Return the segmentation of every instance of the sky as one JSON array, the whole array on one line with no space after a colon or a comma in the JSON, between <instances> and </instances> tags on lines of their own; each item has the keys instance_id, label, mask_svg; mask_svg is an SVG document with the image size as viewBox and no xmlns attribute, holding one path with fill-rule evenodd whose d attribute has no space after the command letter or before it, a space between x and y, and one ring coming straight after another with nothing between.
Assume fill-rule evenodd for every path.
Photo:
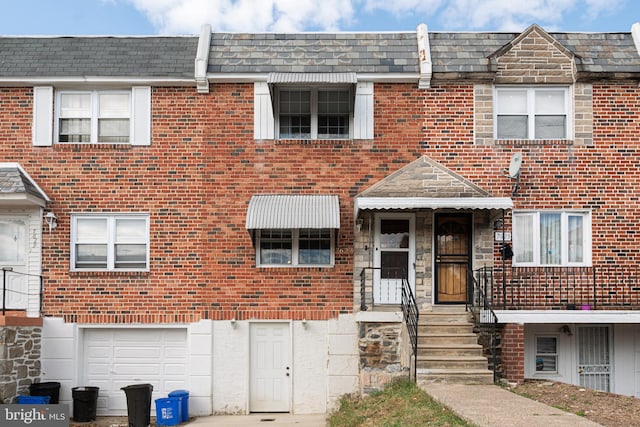
<instances>
[{"instance_id":1,"label":"sky","mask_svg":"<svg viewBox=\"0 0 640 427\"><path fill-rule=\"evenodd\" d=\"M0 35L167 35L198 34L203 23L209 23L213 32L250 32L413 31L419 23L427 24L429 31L522 31L534 22L548 31L608 32L629 32L633 23L640 22L640 1L635 0L301 0L3 0L0 15Z\"/></svg>"}]
</instances>

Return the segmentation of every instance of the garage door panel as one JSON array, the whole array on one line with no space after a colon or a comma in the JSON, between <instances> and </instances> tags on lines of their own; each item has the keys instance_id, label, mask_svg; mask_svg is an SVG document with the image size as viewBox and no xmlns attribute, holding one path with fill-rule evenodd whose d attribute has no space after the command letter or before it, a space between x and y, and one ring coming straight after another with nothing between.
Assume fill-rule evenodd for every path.
<instances>
[{"instance_id":1,"label":"garage door panel","mask_svg":"<svg viewBox=\"0 0 640 427\"><path fill-rule=\"evenodd\" d=\"M186 362L187 358L186 329L179 328L169 329L133 328L129 329L86 329L84 335L84 373L86 385L100 387L97 409L97 415L127 415L126 394L120 389L129 385L147 383L152 384L154 388L152 398L152 412L155 407L153 402L156 398L165 397L170 391L186 388Z\"/></svg>"}]
</instances>

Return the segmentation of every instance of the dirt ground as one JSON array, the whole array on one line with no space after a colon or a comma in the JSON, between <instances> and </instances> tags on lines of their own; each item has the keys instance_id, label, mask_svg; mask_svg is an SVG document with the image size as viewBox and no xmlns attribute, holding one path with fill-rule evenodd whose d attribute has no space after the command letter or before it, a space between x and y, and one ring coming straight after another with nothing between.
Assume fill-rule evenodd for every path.
<instances>
[{"instance_id":1,"label":"dirt ground","mask_svg":"<svg viewBox=\"0 0 640 427\"><path fill-rule=\"evenodd\" d=\"M625 426L640 426L640 399L632 397L597 391L576 386L557 382L528 380L522 385L512 388L511 391L554 407L577 414L602 425L614 427Z\"/></svg>"}]
</instances>

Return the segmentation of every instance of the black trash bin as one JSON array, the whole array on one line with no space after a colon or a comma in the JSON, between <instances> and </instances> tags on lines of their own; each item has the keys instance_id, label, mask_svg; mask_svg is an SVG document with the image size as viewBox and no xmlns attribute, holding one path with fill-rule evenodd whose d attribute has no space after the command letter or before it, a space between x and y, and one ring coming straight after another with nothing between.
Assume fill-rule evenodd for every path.
<instances>
[{"instance_id":1,"label":"black trash bin","mask_svg":"<svg viewBox=\"0 0 640 427\"><path fill-rule=\"evenodd\" d=\"M59 404L59 400L60 382L41 382L39 383L32 383L29 388L29 392L31 396L50 396L49 404Z\"/></svg>"},{"instance_id":2,"label":"black trash bin","mask_svg":"<svg viewBox=\"0 0 640 427\"><path fill-rule=\"evenodd\" d=\"M73 420L77 422L87 422L96 420L97 402L99 391L99 387L77 387L72 388L73 408Z\"/></svg>"},{"instance_id":3,"label":"black trash bin","mask_svg":"<svg viewBox=\"0 0 640 427\"><path fill-rule=\"evenodd\" d=\"M146 427L150 425L150 417L153 385L149 384L138 384L134 385L129 385L121 388L125 393L127 401L128 423L130 427Z\"/></svg>"}]
</instances>

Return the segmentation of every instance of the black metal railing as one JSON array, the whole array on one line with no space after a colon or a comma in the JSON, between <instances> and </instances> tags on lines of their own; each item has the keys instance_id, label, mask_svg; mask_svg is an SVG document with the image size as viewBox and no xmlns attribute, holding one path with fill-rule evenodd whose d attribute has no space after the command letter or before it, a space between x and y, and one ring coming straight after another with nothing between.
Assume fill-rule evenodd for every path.
<instances>
[{"instance_id":1,"label":"black metal railing","mask_svg":"<svg viewBox=\"0 0 640 427\"><path fill-rule=\"evenodd\" d=\"M591 267L514 267L493 270L496 280L493 286L488 288L491 292L489 298L491 306L505 309L584 309L640 309L640 267L633 265L600 265Z\"/></svg>"},{"instance_id":2,"label":"black metal railing","mask_svg":"<svg viewBox=\"0 0 640 427\"><path fill-rule=\"evenodd\" d=\"M415 296L411 288L405 272L403 276L402 293L401 304L404 322L406 326L412 349L414 381L417 381L417 364L418 332L419 312Z\"/></svg>"},{"instance_id":3,"label":"black metal railing","mask_svg":"<svg viewBox=\"0 0 640 427\"><path fill-rule=\"evenodd\" d=\"M494 383L497 379L497 369L498 365L497 346L497 329L498 319L487 295L492 288L494 283L493 270L491 267L484 267L475 271L469 270L468 279L469 286L467 287L468 291L466 307L471 314L477 331L485 337L485 343L490 354Z\"/></svg>"},{"instance_id":4,"label":"black metal railing","mask_svg":"<svg viewBox=\"0 0 640 427\"><path fill-rule=\"evenodd\" d=\"M4 316L8 310L27 311L29 300L32 295L30 291L31 287L29 283L29 277L37 277L39 282L38 297L39 300L38 305L40 312L42 307L43 289L43 277L40 275L36 275L14 271L12 267L2 267L2 315ZM24 277L24 281L21 285L14 287L8 287L8 280L13 275ZM11 295L21 295L26 297L26 303L19 305L9 304L9 299Z\"/></svg>"}]
</instances>

